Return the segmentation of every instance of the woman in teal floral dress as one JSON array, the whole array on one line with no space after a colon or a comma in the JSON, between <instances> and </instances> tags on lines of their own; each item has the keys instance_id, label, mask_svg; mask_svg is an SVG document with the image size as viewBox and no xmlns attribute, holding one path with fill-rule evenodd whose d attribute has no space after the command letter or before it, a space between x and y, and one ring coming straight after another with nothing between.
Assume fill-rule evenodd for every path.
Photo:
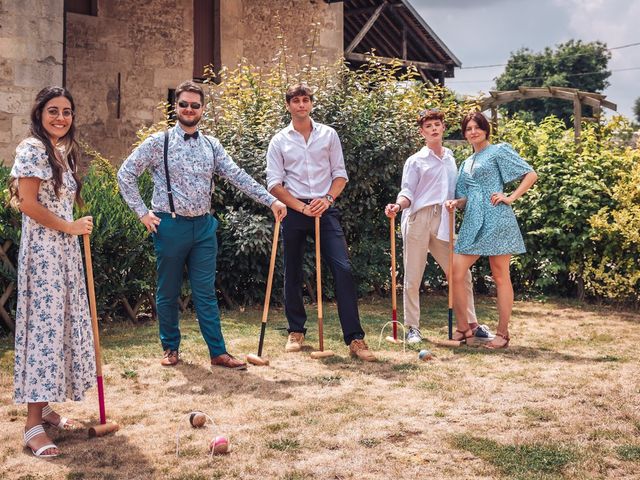
<instances>
[{"instance_id":1,"label":"woman in teal floral dress","mask_svg":"<svg viewBox=\"0 0 640 480\"><path fill-rule=\"evenodd\" d=\"M18 265L14 381L14 401L19 404L27 403L27 416L24 439L25 443L37 457L55 457L60 453L43 428L43 423L62 429L73 427L74 422L59 415L49 406L49 402L63 402L68 399L82 400L87 389L94 385L96 373L92 330L78 236L92 233L92 218L87 216L73 221L73 202L79 199L80 183L76 174L78 148L74 138L74 103L70 94L61 87L46 87L37 96L31 115L30 137L19 144L11 174L12 202L22 210L22 229Z\"/></svg>"},{"instance_id":2,"label":"woman in teal floral dress","mask_svg":"<svg viewBox=\"0 0 640 480\"><path fill-rule=\"evenodd\" d=\"M525 246L511 204L525 193L537 180L537 173L507 144L492 145L489 141L490 129L488 121L479 111L466 114L462 122L462 132L475 151L460 167L456 188L456 199L445 203L450 212L457 208L465 211L455 249L453 273L454 305L457 321L457 328L454 339L464 341L473 337L466 316L468 299L464 293L464 280L468 270L481 256L488 256L493 277L497 290L497 304L499 319L496 336L486 347L492 349L508 347L510 338L508 329L513 303L513 291L509 270L511 255L525 253ZM503 192L505 185L519 179L521 183L509 196Z\"/></svg>"}]
</instances>

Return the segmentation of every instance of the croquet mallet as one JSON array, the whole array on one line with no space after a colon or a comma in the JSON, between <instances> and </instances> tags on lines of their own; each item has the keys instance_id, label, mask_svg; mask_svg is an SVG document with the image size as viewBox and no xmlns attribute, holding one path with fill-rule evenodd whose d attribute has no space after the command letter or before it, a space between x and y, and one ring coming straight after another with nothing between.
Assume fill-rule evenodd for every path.
<instances>
[{"instance_id":1,"label":"croquet mallet","mask_svg":"<svg viewBox=\"0 0 640 480\"><path fill-rule=\"evenodd\" d=\"M396 278L396 247L395 238L396 234L395 229L395 216L390 218L390 231L391 263L391 285L392 307L392 336L387 336L385 341L397 344L400 343L404 343L403 341L398 339L397 303Z\"/></svg>"},{"instance_id":2,"label":"croquet mallet","mask_svg":"<svg viewBox=\"0 0 640 480\"><path fill-rule=\"evenodd\" d=\"M448 339L444 340L433 337L428 339L431 343L442 346L458 347L466 342L453 340L453 284L453 265L454 243L454 234L455 210L449 213L449 242L448 275Z\"/></svg>"},{"instance_id":3,"label":"croquet mallet","mask_svg":"<svg viewBox=\"0 0 640 480\"><path fill-rule=\"evenodd\" d=\"M257 366L268 366L270 361L266 358L262 358L262 354L268 315L275 265L280 227L280 220L276 219L274 230L273 240L271 254L266 290L265 298L262 317L261 329L257 355L249 354L246 357L247 362Z\"/></svg>"},{"instance_id":4,"label":"croquet mallet","mask_svg":"<svg viewBox=\"0 0 640 480\"><path fill-rule=\"evenodd\" d=\"M100 421L100 425L95 425L89 428L88 433L89 437L96 437L103 436L116 431L119 429L119 425L113 422L107 422L106 417L102 365L97 314L97 310L91 254L89 235L84 233L83 239L87 278L88 293L94 342L97 381Z\"/></svg>"},{"instance_id":5,"label":"croquet mallet","mask_svg":"<svg viewBox=\"0 0 640 480\"><path fill-rule=\"evenodd\" d=\"M334 352L330 350L324 350L323 333L323 320L322 297L321 265L320 226L320 217L315 217L315 236L316 258L316 273L317 295L318 320L319 340L319 350L315 351L310 354L311 358L318 359L330 357L334 355Z\"/></svg>"}]
</instances>

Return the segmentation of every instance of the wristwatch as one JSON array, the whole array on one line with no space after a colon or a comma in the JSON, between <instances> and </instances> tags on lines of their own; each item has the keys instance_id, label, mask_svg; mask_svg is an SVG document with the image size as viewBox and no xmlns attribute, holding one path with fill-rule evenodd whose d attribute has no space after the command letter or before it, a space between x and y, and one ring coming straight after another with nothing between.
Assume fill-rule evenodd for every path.
<instances>
[{"instance_id":1,"label":"wristwatch","mask_svg":"<svg viewBox=\"0 0 640 480\"><path fill-rule=\"evenodd\" d=\"M329 194L326 194L325 197L329 202L331 205L333 204L335 200L333 196Z\"/></svg>"}]
</instances>

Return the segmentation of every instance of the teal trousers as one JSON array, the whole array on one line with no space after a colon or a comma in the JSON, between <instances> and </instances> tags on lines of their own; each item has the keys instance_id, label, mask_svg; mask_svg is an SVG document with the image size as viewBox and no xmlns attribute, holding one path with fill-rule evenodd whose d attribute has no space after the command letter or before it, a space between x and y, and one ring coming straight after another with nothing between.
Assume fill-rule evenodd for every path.
<instances>
[{"instance_id":1,"label":"teal trousers","mask_svg":"<svg viewBox=\"0 0 640 480\"><path fill-rule=\"evenodd\" d=\"M216 234L218 222L215 218L208 214L197 217L189 217L177 216L173 218L168 213L155 213L162 219L153 237L157 264L157 289L156 300L159 323L159 334L163 349L179 350L181 336L179 328L179 313L178 300L182 289L183 273L186 266L192 293L192 298L201 332L208 346L211 358L226 353L224 340L221 329L219 310L215 289L216 256L218 248Z\"/></svg>"}]
</instances>

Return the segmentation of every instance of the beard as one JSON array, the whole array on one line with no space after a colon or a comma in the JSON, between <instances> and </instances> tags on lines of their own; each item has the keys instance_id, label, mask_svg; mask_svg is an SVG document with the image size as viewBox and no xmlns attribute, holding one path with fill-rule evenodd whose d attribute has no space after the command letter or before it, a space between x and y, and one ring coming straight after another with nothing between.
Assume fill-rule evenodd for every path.
<instances>
[{"instance_id":1,"label":"beard","mask_svg":"<svg viewBox=\"0 0 640 480\"><path fill-rule=\"evenodd\" d=\"M201 119L203 115L195 116L194 116L190 119L185 117L185 116L178 114L177 118L178 118L179 123L187 127L193 127L197 125Z\"/></svg>"}]
</instances>

